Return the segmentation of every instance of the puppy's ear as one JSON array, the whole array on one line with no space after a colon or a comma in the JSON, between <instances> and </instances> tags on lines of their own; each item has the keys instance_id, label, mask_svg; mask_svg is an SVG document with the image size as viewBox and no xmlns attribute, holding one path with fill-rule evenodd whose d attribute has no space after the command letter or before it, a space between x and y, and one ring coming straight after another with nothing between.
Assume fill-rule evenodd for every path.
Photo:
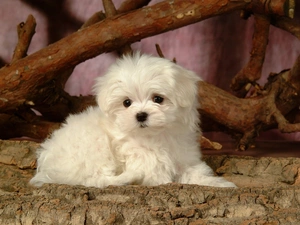
<instances>
[{"instance_id":1,"label":"puppy's ear","mask_svg":"<svg viewBox=\"0 0 300 225\"><path fill-rule=\"evenodd\" d=\"M109 90L106 86L106 82L107 82L105 78L104 77L100 77L96 79L96 82L93 88L93 91L95 95L96 101L98 105L103 113L107 114L109 106Z\"/></svg>"},{"instance_id":2,"label":"puppy's ear","mask_svg":"<svg viewBox=\"0 0 300 225\"><path fill-rule=\"evenodd\" d=\"M198 82L202 79L193 72L185 69L179 66L177 68L177 73L175 79L176 79L175 90L176 100L180 107L190 107L194 105L194 104L198 105Z\"/></svg>"}]
</instances>

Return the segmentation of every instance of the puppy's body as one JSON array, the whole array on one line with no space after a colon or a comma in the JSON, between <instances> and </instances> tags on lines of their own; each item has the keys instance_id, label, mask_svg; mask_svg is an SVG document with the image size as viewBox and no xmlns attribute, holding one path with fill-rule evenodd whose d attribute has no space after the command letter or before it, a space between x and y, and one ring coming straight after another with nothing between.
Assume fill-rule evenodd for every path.
<instances>
[{"instance_id":1,"label":"puppy's body","mask_svg":"<svg viewBox=\"0 0 300 225\"><path fill-rule=\"evenodd\" d=\"M125 57L112 66L106 75L98 79L95 89L99 106L89 108L81 114L69 116L62 128L54 132L51 137L42 144L38 154L38 166L37 173L30 183L40 187L43 183L60 183L100 187L105 187L109 185L123 185L130 184L153 185L175 182L225 187L234 187L235 185L220 177L215 177L212 170L201 160L200 146L197 141L201 133L198 126L199 122L197 91L197 83L199 79L195 74L165 59L137 54L132 57Z\"/></svg>"}]
</instances>

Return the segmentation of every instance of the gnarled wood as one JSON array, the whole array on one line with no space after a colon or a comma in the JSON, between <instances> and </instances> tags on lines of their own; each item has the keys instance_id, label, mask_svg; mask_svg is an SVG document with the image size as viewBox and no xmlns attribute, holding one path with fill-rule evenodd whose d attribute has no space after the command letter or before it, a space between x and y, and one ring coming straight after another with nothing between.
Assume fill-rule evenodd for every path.
<instances>
[{"instance_id":1,"label":"gnarled wood","mask_svg":"<svg viewBox=\"0 0 300 225\"><path fill-rule=\"evenodd\" d=\"M270 22L270 17L263 15L254 14L255 22L254 27L254 31L252 45L252 49L250 55L250 59L247 65L240 71L236 75L233 79L231 85L231 89L235 91L240 93L239 96L241 97L245 97L249 90L249 88L245 88L249 84L255 86L254 83L261 77L261 73L264 61L266 49L267 48L269 32Z\"/></svg>"},{"instance_id":2,"label":"gnarled wood","mask_svg":"<svg viewBox=\"0 0 300 225\"><path fill-rule=\"evenodd\" d=\"M97 13L77 32L29 56L15 61L0 69L0 126L4 129L0 129L0 137L5 138L28 135L35 138L40 134L41 140L53 128L57 127L57 122L62 122L68 114L82 111L87 105L95 103L92 97L76 97L68 95L63 89L66 81L77 64L106 51L119 50L123 46L147 37L171 30L215 16L241 9L261 15L273 13L289 16L286 9L294 10L294 0L278 0L271 1L260 0L244 1L240 0L232 1L228 0L216 1L166 1L125 14L113 15L117 10L112 11L104 21L103 13ZM277 80L270 81L265 90L258 91L257 96L250 99L238 100L233 96L207 84L201 83L199 93L202 103L202 114L219 123L224 130L234 135L239 140L239 149L245 149L257 134L262 130L278 126L283 131L298 131L298 125L290 125L286 121L286 115L299 106L299 100L295 93L299 93L298 80L285 79L282 72ZM29 119L25 115L30 115L32 108L42 113L42 117ZM127 1L130 10L138 5L147 4L149 1L140 1L133 5L131 1ZM285 28L292 31L296 29L289 28L290 20L284 22ZM246 79L252 81L256 79L259 72L256 71L254 78L249 79L244 72ZM46 124L44 132L37 132L42 124ZM36 127L32 132L25 132L27 128ZM117 12L122 12L126 8L123 4ZM262 23L264 28L269 26L269 21ZM256 62L251 61L251 65L257 65ZM295 85L295 90L291 91L292 85ZM259 52L264 55L264 50ZM16 130L10 129L17 126ZM265 101L271 101L267 105ZM259 62L258 71L261 65ZM19 120L19 125L15 122ZM114 8L110 6L106 8ZM8 118L12 120L4 120Z\"/></svg>"},{"instance_id":3,"label":"gnarled wood","mask_svg":"<svg viewBox=\"0 0 300 225\"><path fill-rule=\"evenodd\" d=\"M227 156L209 156L203 157L207 162L220 175L224 176L237 184L239 189L204 187L196 185L169 184L152 187L134 186L123 186L117 187L113 186L102 189L88 187L51 184L45 185L41 188L33 188L27 184L33 175L35 166L35 151L38 146L36 143L24 141L0 141L0 224L79 224L211 224L280 224L297 224L300 219L299 215L300 199L300 179L299 175L300 159L296 158L274 158L264 157L260 158Z\"/></svg>"},{"instance_id":4,"label":"gnarled wood","mask_svg":"<svg viewBox=\"0 0 300 225\"><path fill-rule=\"evenodd\" d=\"M192 2L180 0L182 1L166 1L125 14L115 16L78 31L51 45L33 54L0 69L0 113L13 112L22 107L28 107L27 103L30 102L36 105L43 104L49 100L49 96L57 96L57 91L53 87L59 74L90 58L94 57L104 52L115 50L126 44L135 42L146 37L158 34L190 24L218 15L253 6L254 9L263 11L264 7L261 1L257 0L249 1L238 0L234 1L225 0L219 1L209 1L205 2L198 0ZM283 3L278 0L277 3L283 7Z\"/></svg>"},{"instance_id":5,"label":"gnarled wood","mask_svg":"<svg viewBox=\"0 0 300 225\"><path fill-rule=\"evenodd\" d=\"M258 135L261 130L265 130L278 125L282 132L286 132L299 131L299 125L297 124L291 125L285 118L282 122L283 117L299 106L300 102L300 55L291 70L284 71L270 78L263 91L258 92L257 96L253 96L249 98L243 99L235 97L228 93L204 82L201 82L199 90L199 95L202 106L200 112L204 115L223 125L223 130L234 135L238 141L238 150L245 150L254 138ZM207 93L209 93L209 97L207 97Z\"/></svg>"}]
</instances>

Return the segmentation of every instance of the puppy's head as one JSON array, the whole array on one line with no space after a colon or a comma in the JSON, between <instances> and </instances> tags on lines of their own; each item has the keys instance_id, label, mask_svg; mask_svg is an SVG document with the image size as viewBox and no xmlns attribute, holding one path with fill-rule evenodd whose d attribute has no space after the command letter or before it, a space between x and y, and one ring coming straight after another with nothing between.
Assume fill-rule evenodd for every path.
<instances>
[{"instance_id":1,"label":"puppy's head","mask_svg":"<svg viewBox=\"0 0 300 225\"><path fill-rule=\"evenodd\" d=\"M145 55L141 55L137 52L132 56L125 56L112 65L104 76L97 79L94 89L99 107L107 116L115 124L124 132L138 132L157 131L169 128L173 129L184 128L184 125L194 130L199 121L197 106L199 106L197 96L197 84L200 78L192 72L185 69L166 59Z\"/></svg>"}]
</instances>

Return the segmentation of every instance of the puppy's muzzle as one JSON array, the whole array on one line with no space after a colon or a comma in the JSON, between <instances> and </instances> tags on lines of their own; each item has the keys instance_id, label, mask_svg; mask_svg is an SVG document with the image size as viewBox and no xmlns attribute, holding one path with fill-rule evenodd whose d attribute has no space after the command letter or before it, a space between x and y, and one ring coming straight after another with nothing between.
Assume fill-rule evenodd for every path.
<instances>
[{"instance_id":1,"label":"puppy's muzzle","mask_svg":"<svg viewBox=\"0 0 300 225\"><path fill-rule=\"evenodd\" d=\"M141 112L136 114L136 118L138 122L145 122L147 120L148 116L149 115L145 112Z\"/></svg>"}]
</instances>

